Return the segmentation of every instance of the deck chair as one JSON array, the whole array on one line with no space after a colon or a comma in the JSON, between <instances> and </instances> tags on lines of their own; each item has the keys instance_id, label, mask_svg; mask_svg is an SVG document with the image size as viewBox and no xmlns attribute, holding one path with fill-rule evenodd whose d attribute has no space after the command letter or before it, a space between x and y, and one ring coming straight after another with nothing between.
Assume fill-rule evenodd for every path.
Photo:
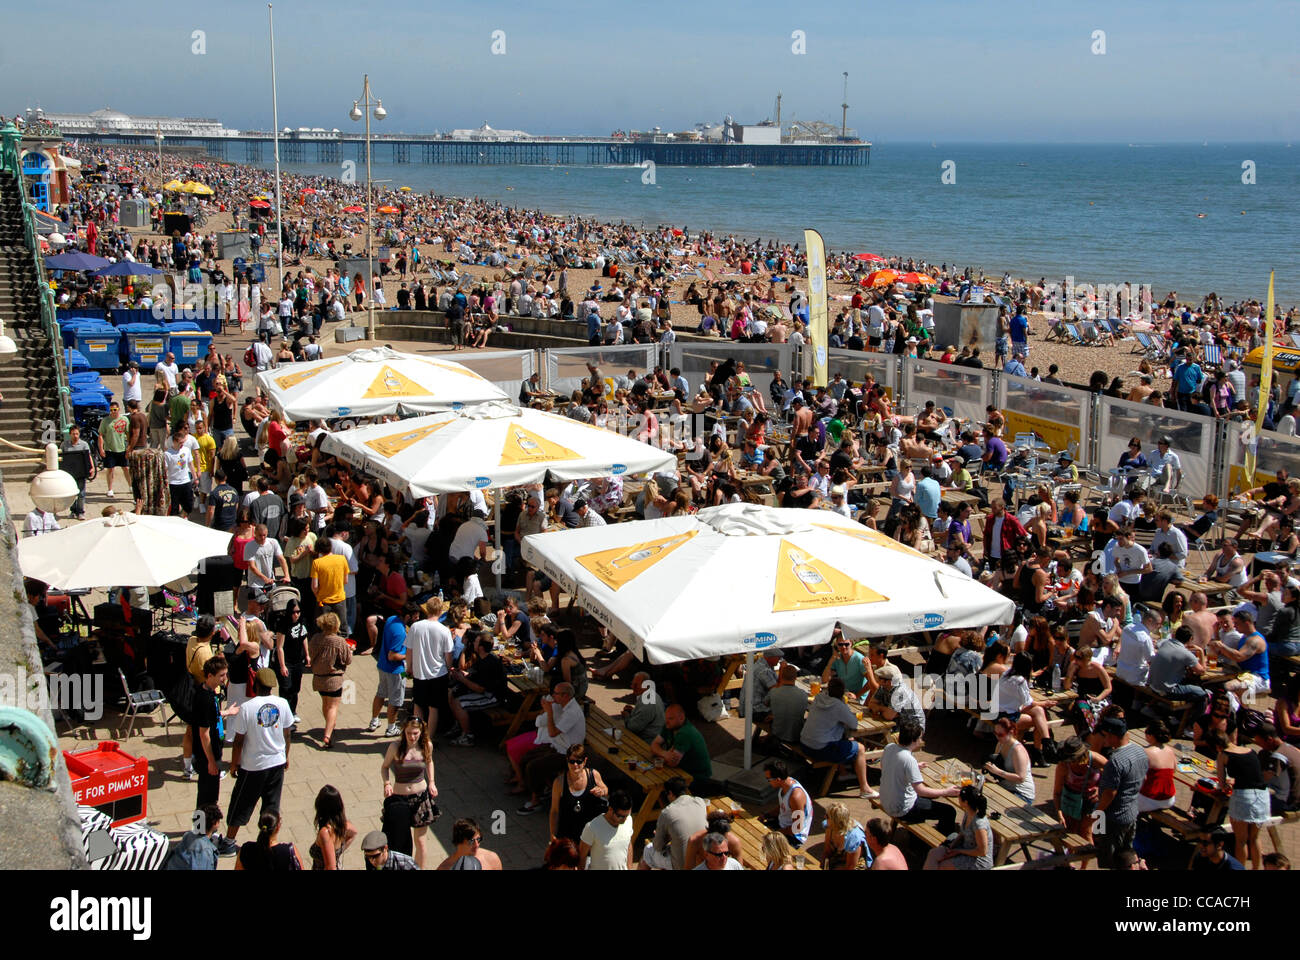
<instances>
[{"instance_id":1,"label":"deck chair","mask_svg":"<svg viewBox=\"0 0 1300 960\"><path fill-rule=\"evenodd\" d=\"M1204 349L1204 360L1207 365L1220 366L1222 363L1222 350L1217 344L1209 344Z\"/></svg>"},{"instance_id":2,"label":"deck chair","mask_svg":"<svg viewBox=\"0 0 1300 960\"><path fill-rule=\"evenodd\" d=\"M1145 332L1138 331L1134 333L1135 346L1131 349L1131 353L1148 355L1155 349L1149 334Z\"/></svg>"},{"instance_id":3,"label":"deck chair","mask_svg":"<svg viewBox=\"0 0 1300 960\"><path fill-rule=\"evenodd\" d=\"M1062 338L1064 342L1077 345L1081 345L1086 342L1075 323L1062 323L1061 326L1065 329Z\"/></svg>"}]
</instances>

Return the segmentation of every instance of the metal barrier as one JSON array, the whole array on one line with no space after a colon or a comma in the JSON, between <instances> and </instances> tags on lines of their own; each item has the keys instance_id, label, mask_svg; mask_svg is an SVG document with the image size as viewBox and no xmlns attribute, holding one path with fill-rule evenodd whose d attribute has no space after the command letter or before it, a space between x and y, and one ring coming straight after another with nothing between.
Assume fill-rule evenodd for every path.
<instances>
[{"instance_id":1,"label":"metal barrier","mask_svg":"<svg viewBox=\"0 0 1300 960\"><path fill-rule=\"evenodd\" d=\"M732 360L738 364L742 362L753 386L766 403L770 405L770 386L775 372L780 371L789 384L794 370L791 344L696 343L675 342L671 345L669 368L679 368L693 390L708 379L710 365L714 361L721 363Z\"/></svg>"},{"instance_id":2,"label":"metal barrier","mask_svg":"<svg viewBox=\"0 0 1300 960\"><path fill-rule=\"evenodd\" d=\"M1092 397L1085 391L1002 374L997 377L997 404L1006 420L1005 434L1010 437L1025 433L1035 434L1050 446L1053 452L1070 451L1078 466L1091 465L1086 442L1090 436Z\"/></svg>"},{"instance_id":3,"label":"metal barrier","mask_svg":"<svg viewBox=\"0 0 1300 960\"><path fill-rule=\"evenodd\" d=\"M1150 405L1103 397L1100 403L1099 448L1098 466L1103 470L1115 468L1131 437L1139 437L1144 453L1156 450L1156 440L1163 435L1169 435L1171 442L1171 450L1178 455L1182 465L1181 492L1198 498L1218 487L1220 479L1215 476L1214 461L1217 427L1215 419L1167 408L1155 408Z\"/></svg>"},{"instance_id":4,"label":"metal barrier","mask_svg":"<svg viewBox=\"0 0 1300 960\"><path fill-rule=\"evenodd\" d=\"M581 381L589 376L588 363L597 366L607 381L607 386L612 393L615 377L625 375L628 370L634 371L638 376L652 370L658 362L658 349L656 344L632 344L632 345L550 349L545 351L545 372L543 376L546 388L556 393L568 395L581 388Z\"/></svg>"},{"instance_id":5,"label":"metal barrier","mask_svg":"<svg viewBox=\"0 0 1300 960\"><path fill-rule=\"evenodd\" d=\"M934 400L950 416L980 424L987 418L986 407L994 402L993 374L990 370L964 367L905 357L902 364L902 399L894 408L901 413L911 413L921 408L926 400Z\"/></svg>"},{"instance_id":6,"label":"metal barrier","mask_svg":"<svg viewBox=\"0 0 1300 960\"><path fill-rule=\"evenodd\" d=\"M1235 496L1239 491L1276 479L1277 470L1286 468L1290 476L1300 476L1300 438L1291 437L1271 431L1264 431L1259 438L1256 451L1256 473L1253 484L1247 484L1244 472L1244 460L1248 441L1253 432L1253 426L1245 423L1234 422L1226 424L1226 453L1224 460L1223 482L1219 495Z\"/></svg>"},{"instance_id":7,"label":"metal barrier","mask_svg":"<svg viewBox=\"0 0 1300 960\"><path fill-rule=\"evenodd\" d=\"M883 385L891 401L899 395L900 357L892 354L848 350L840 348L831 348L829 352L828 372L832 379L836 372L844 374L846 380L858 383L864 382L867 374L872 375L876 383Z\"/></svg>"},{"instance_id":8,"label":"metal barrier","mask_svg":"<svg viewBox=\"0 0 1300 960\"><path fill-rule=\"evenodd\" d=\"M460 353L453 359L501 388L513 402L518 398L523 382L538 370L536 352L532 350L518 350L481 353Z\"/></svg>"}]
</instances>

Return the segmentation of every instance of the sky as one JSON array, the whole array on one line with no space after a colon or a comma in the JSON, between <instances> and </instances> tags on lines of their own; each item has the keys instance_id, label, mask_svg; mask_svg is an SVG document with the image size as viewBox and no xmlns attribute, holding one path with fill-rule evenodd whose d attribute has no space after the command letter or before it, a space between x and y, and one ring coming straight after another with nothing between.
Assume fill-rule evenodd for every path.
<instances>
[{"instance_id":1,"label":"sky","mask_svg":"<svg viewBox=\"0 0 1300 960\"><path fill-rule=\"evenodd\" d=\"M607 135L616 128L680 130L730 115L742 123L774 117L777 90L783 93L782 118L838 122L847 70L850 128L871 141L1061 142L1272 141L1300 139L1300 2L1285 0L1063 3L1058 0L916 0L910 3L819 2L815 3L545 0L444 5L398 0L371 5L333 0L286 0L274 5L280 126L360 129L347 116L366 72L388 112L380 131L422 133L489 124L539 134ZM108 106L130 114L213 117L236 129L272 128L267 4L238 0L217 3L62 0L53 20L48 6L7 9L0 41L0 114L38 105L51 112L86 112Z\"/></svg>"}]
</instances>

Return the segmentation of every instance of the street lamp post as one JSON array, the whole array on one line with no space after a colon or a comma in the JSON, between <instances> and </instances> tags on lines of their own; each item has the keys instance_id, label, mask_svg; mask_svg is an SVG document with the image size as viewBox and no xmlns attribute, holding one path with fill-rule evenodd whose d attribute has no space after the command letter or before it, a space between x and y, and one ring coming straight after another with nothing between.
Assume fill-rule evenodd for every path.
<instances>
[{"instance_id":1,"label":"street lamp post","mask_svg":"<svg viewBox=\"0 0 1300 960\"><path fill-rule=\"evenodd\" d=\"M160 125L156 125L156 129L155 138L158 150L158 169L160 180L160 194L162 191L162 186L165 182L163 170L162 145L164 139L160 129Z\"/></svg>"},{"instance_id":2,"label":"street lamp post","mask_svg":"<svg viewBox=\"0 0 1300 960\"><path fill-rule=\"evenodd\" d=\"M372 244L372 199L370 110L372 102L368 74L364 76L362 97L355 101L349 115L354 122L365 118L366 167L366 246L368 270L367 283L373 285L374 274ZM373 341L375 337L374 290L372 285L368 299L369 326L368 339ZM388 113L382 106L382 101L375 98L373 113L375 120L383 120Z\"/></svg>"}]
</instances>

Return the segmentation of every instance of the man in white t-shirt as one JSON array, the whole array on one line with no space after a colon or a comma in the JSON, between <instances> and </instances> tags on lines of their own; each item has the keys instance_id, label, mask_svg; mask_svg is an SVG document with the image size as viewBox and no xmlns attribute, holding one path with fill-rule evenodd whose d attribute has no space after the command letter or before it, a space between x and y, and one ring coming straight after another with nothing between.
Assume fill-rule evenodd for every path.
<instances>
[{"instance_id":1,"label":"man in white t-shirt","mask_svg":"<svg viewBox=\"0 0 1300 960\"><path fill-rule=\"evenodd\" d=\"M1150 659L1156 654L1152 631L1158 631L1163 615L1152 607L1141 608L1140 619L1124 629L1121 635L1115 668L1117 678L1132 686L1145 686L1148 680Z\"/></svg>"},{"instance_id":2,"label":"man in white t-shirt","mask_svg":"<svg viewBox=\"0 0 1300 960\"><path fill-rule=\"evenodd\" d=\"M38 507L34 507L27 515L24 524L24 532L27 537L35 537L50 532L59 530L60 526L54 513L48 512Z\"/></svg>"},{"instance_id":3,"label":"man in white t-shirt","mask_svg":"<svg viewBox=\"0 0 1300 960\"><path fill-rule=\"evenodd\" d=\"M1113 556L1121 587L1136 601L1142 574L1151 572L1152 568L1147 550L1142 545L1135 543L1132 525L1125 524L1117 534L1117 545L1113 552Z\"/></svg>"},{"instance_id":4,"label":"man in white t-shirt","mask_svg":"<svg viewBox=\"0 0 1300 960\"><path fill-rule=\"evenodd\" d=\"M583 828L580 838L579 857L579 868L594 870L632 870L632 843L631 800L627 792L618 788L610 793L608 807L605 813L591 821Z\"/></svg>"},{"instance_id":5,"label":"man in white t-shirt","mask_svg":"<svg viewBox=\"0 0 1300 960\"><path fill-rule=\"evenodd\" d=\"M430 731L437 731L438 711L446 705L449 680L449 662L454 645L450 630L437 620L447 607L440 597L433 597L420 606L425 618L410 625L407 636L407 667L413 679L413 697L416 715L427 722Z\"/></svg>"},{"instance_id":6,"label":"man in white t-shirt","mask_svg":"<svg viewBox=\"0 0 1300 960\"><path fill-rule=\"evenodd\" d=\"M449 561L454 565L463 557L484 558L490 543L486 525L486 513L475 510L468 520L458 527L449 549Z\"/></svg>"},{"instance_id":7,"label":"man in white t-shirt","mask_svg":"<svg viewBox=\"0 0 1300 960\"><path fill-rule=\"evenodd\" d=\"M1137 502L1137 494L1131 491L1125 493L1119 501L1110 508L1107 518L1109 532L1114 532L1141 515L1141 508Z\"/></svg>"},{"instance_id":8,"label":"man in white t-shirt","mask_svg":"<svg viewBox=\"0 0 1300 960\"><path fill-rule=\"evenodd\" d=\"M262 813L279 810L284 772L287 766L290 739L287 733L293 724L293 712L286 700L271 693L278 687L276 671L265 667L258 670L255 677L256 695L243 703L231 721L235 736L231 766L240 769L230 800L227 818L227 836L233 841L240 827L249 822L260 799Z\"/></svg>"},{"instance_id":9,"label":"man in white t-shirt","mask_svg":"<svg viewBox=\"0 0 1300 960\"><path fill-rule=\"evenodd\" d=\"M722 833L710 832L703 838L703 862L697 865L693 870L709 870L732 871L745 869L741 862L730 856L729 847L726 836Z\"/></svg>"},{"instance_id":10,"label":"man in white t-shirt","mask_svg":"<svg viewBox=\"0 0 1300 960\"><path fill-rule=\"evenodd\" d=\"M123 403L131 400L142 401L142 389L138 362L131 361L126 372L122 373L123 389Z\"/></svg>"},{"instance_id":11,"label":"man in white t-shirt","mask_svg":"<svg viewBox=\"0 0 1300 960\"><path fill-rule=\"evenodd\" d=\"M157 364L157 370L162 371L168 380L169 388L174 391L177 387L177 383L179 375L179 369L172 352L167 352L163 363Z\"/></svg>"},{"instance_id":12,"label":"man in white t-shirt","mask_svg":"<svg viewBox=\"0 0 1300 960\"><path fill-rule=\"evenodd\" d=\"M244 554L243 559L248 565L246 576L248 587L266 590L273 588L276 583L276 567L278 562L282 579L287 583L290 578L288 564L279 541L269 537L267 525L263 523L255 524L253 540L244 545Z\"/></svg>"}]
</instances>

